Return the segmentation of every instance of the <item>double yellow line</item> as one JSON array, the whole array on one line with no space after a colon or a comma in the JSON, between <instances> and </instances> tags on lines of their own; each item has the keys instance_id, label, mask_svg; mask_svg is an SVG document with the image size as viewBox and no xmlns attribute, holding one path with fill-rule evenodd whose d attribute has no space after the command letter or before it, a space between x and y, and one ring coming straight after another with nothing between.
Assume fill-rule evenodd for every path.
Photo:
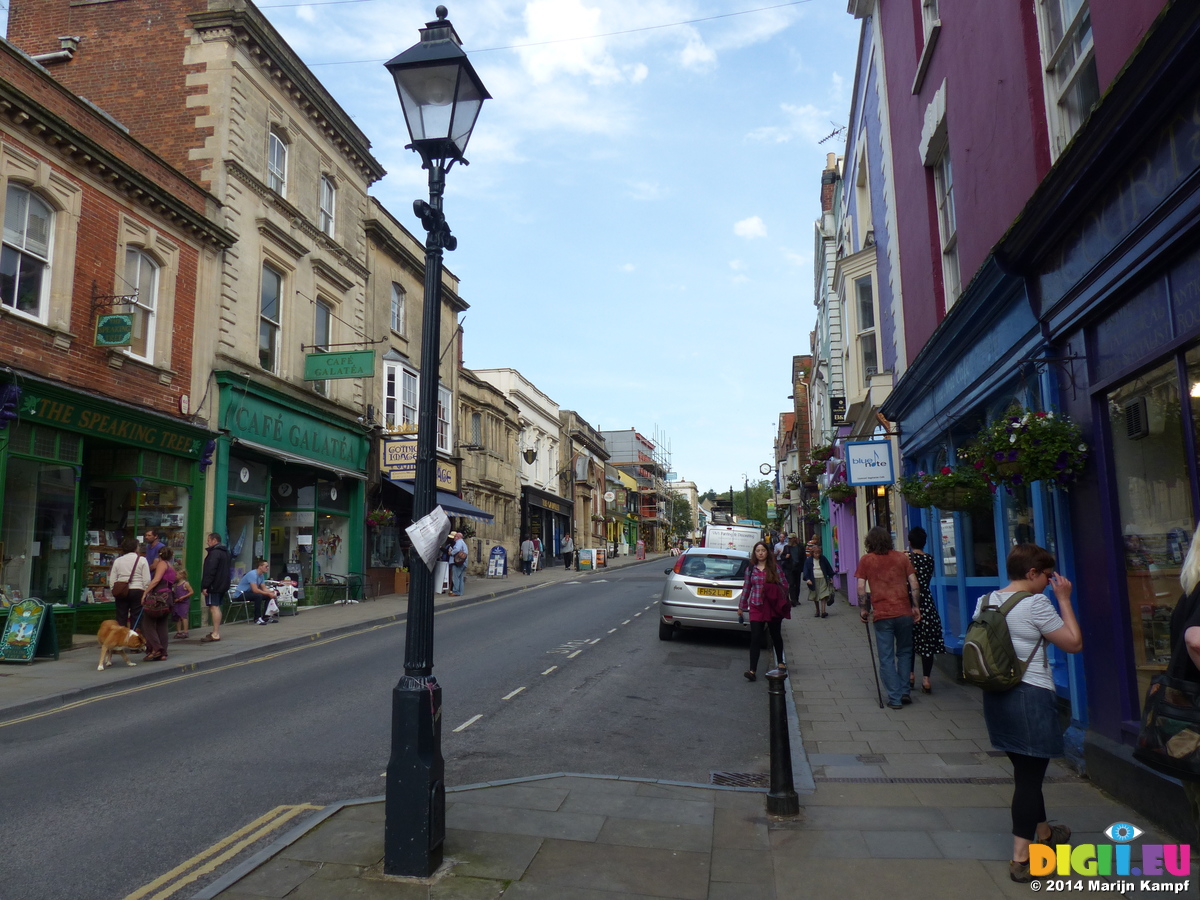
<instances>
[{"instance_id":1,"label":"double yellow line","mask_svg":"<svg viewBox=\"0 0 1200 900\"><path fill-rule=\"evenodd\" d=\"M213 871L259 840L277 830L304 812L321 810L322 806L307 804L279 806L139 889L128 895L123 900L164 900Z\"/></svg>"}]
</instances>

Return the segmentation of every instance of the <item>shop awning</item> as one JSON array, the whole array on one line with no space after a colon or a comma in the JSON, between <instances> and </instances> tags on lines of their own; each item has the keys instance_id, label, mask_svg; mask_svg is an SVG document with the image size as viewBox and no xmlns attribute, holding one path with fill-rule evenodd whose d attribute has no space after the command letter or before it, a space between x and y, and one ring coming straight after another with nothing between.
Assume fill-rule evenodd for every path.
<instances>
[{"instance_id":1,"label":"shop awning","mask_svg":"<svg viewBox=\"0 0 1200 900\"><path fill-rule=\"evenodd\" d=\"M492 522L495 517L490 514L486 513L467 501L448 493L437 491L436 498L436 504L441 506L448 515L483 522ZM390 479L386 479L399 488L410 494L414 494L414 484L410 482Z\"/></svg>"}]
</instances>

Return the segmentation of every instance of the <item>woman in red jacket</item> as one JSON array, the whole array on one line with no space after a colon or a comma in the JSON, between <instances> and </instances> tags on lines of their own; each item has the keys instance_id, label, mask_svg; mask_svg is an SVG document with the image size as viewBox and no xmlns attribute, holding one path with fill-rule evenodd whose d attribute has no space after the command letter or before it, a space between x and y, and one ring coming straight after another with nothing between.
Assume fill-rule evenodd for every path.
<instances>
[{"instance_id":1,"label":"woman in red jacket","mask_svg":"<svg viewBox=\"0 0 1200 900\"><path fill-rule=\"evenodd\" d=\"M764 629L770 634L778 669L786 671L781 628L782 619L791 617L787 579L777 566L774 555L764 542L754 544L751 554L752 563L747 570L739 605L739 621L747 611L751 625L750 668L743 675L749 681L755 681Z\"/></svg>"}]
</instances>

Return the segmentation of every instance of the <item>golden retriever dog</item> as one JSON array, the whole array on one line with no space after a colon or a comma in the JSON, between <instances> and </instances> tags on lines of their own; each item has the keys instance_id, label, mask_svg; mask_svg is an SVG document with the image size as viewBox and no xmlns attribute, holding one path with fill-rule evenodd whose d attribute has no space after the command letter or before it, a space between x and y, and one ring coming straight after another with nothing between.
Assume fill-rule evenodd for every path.
<instances>
[{"instance_id":1,"label":"golden retriever dog","mask_svg":"<svg viewBox=\"0 0 1200 900\"><path fill-rule=\"evenodd\" d=\"M127 655L126 650L142 650L146 647L145 639L136 631L119 625L116 620L105 620L100 626L97 636L101 648L99 663L97 670L102 671L112 664L112 656L114 651L119 653L124 659L127 666L135 667L136 663L130 661Z\"/></svg>"}]
</instances>

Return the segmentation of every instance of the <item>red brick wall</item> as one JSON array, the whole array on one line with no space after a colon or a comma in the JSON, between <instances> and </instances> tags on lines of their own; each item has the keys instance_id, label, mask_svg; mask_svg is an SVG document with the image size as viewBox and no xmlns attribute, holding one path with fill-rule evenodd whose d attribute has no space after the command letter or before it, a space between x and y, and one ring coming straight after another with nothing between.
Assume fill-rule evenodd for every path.
<instances>
[{"instance_id":1,"label":"red brick wall","mask_svg":"<svg viewBox=\"0 0 1200 900\"><path fill-rule=\"evenodd\" d=\"M30 55L59 50L58 36L72 35L84 38L73 60L47 66L52 75L66 87L98 105L130 129L131 134L177 168L199 182L203 163L188 159L189 149L202 147L212 128L196 128L196 116L207 115L207 107L187 108L187 96L204 91L186 84L187 75L204 67L183 65L183 55L188 42L188 14L208 10L207 0L116 0L71 7L70 0L9 0L8 40Z\"/></svg>"},{"instance_id":2,"label":"red brick wall","mask_svg":"<svg viewBox=\"0 0 1200 900\"><path fill-rule=\"evenodd\" d=\"M11 314L0 315L0 362L78 387L170 414L179 415L179 397L189 391L192 354L190 337L193 333L199 254L197 248L159 222L95 188L90 182L74 174L37 146L4 133L4 142L18 145L23 151L47 162L82 188L81 214L78 226L70 328L75 337L66 351L54 347L54 334ZM109 366L108 350L93 347L95 324L91 309L93 280L99 293L112 293L116 282L117 246L120 217L124 213L155 228L180 248L174 299L173 328L168 332L158 330L158 340L172 341L171 368L175 374L169 387L160 383L158 370L127 359L120 370Z\"/></svg>"}]
</instances>

